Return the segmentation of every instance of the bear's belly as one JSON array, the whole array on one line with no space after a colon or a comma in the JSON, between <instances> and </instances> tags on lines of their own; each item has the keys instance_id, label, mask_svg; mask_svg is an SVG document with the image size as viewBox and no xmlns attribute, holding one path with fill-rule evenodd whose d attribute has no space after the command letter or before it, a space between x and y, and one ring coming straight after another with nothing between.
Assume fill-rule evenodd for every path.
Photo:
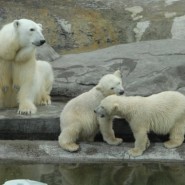
<instances>
[{"instance_id":1,"label":"bear's belly","mask_svg":"<svg viewBox=\"0 0 185 185\"><path fill-rule=\"evenodd\" d=\"M168 134L173 126L174 124L171 122L154 122L156 123L151 123L150 126L150 130L154 132L154 133L161 134Z\"/></svg>"},{"instance_id":2,"label":"bear's belly","mask_svg":"<svg viewBox=\"0 0 185 185\"><path fill-rule=\"evenodd\" d=\"M99 127L98 126L97 119L93 118L89 119L91 120L86 120L82 126L80 136L80 140L92 140L92 137L96 137L95 136L97 133L99 129L98 129Z\"/></svg>"}]
</instances>

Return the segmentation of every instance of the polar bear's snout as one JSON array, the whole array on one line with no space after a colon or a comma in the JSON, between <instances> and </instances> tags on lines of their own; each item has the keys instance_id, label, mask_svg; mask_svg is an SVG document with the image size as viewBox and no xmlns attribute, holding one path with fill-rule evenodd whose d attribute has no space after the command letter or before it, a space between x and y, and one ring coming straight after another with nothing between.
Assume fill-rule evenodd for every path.
<instances>
[{"instance_id":1,"label":"polar bear's snout","mask_svg":"<svg viewBox=\"0 0 185 185\"><path fill-rule=\"evenodd\" d=\"M120 90L119 95L123 95L124 94L124 90Z\"/></svg>"},{"instance_id":2,"label":"polar bear's snout","mask_svg":"<svg viewBox=\"0 0 185 185\"><path fill-rule=\"evenodd\" d=\"M35 42L37 41L33 42L31 43L36 46L40 46L44 44L46 41L44 40L38 40L40 41Z\"/></svg>"},{"instance_id":3,"label":"polar bear's snout","mask_svg":"<svg viewBox=\"0 0 185 185\"><path fill-rule=\"evenodd\" d=\"M125 92L123 86L122 88L122 84L119 84L118 86L114 88L114 91L116 95L123 95Z\"/></svg>"},{"instance_id":4,"label":"polar bear's snout","mask_svg":"<svg viewBox=\"0 0 185 185\"><path fill-rule=\"evenodd\" d=\"M42 45L47 41L44 40L40 40L40 45Z\"/></svg>"},{"instance_id":5,"label":"polar bear's snout","mask_svg":"<svg viewBox=\"0 0 185 185\"><path fill-rule=\"evenodd\" d=\"M102 118L105 117L106 113L105 109L103 108L105 107L99 106L94 110L94 114L95 112L97 116Z\"/></svg>"},{"instance_id":6,"label":"polar bear's snout","mask_svg":"<svg viewBox=\"0 0 185 185\"><path fill-rule=\"evenodd\" d=\"M33 31L31 41L32 39L32 44L36 46L40 46L44 44L46 41L41 31L41 30L38 29L38 30Z\"/></svg>"},{"instance_id":7,"label":"polar bear's snout","mask_svg":"<svg viewBox=\"0 0 185 185\"><path fill-rule=\"evenodd\" d=\"M125 93L124 89L116 88L115 87L115 91L114 91L116 95L123 95Z\"/></svg>"}]
</instances>

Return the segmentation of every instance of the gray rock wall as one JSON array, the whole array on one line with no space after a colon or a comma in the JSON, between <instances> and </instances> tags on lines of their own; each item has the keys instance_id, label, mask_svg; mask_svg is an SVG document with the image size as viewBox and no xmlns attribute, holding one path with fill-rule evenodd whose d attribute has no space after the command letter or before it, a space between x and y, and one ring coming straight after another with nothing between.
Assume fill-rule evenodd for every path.
<instances>
[{"instance_id":1,"label":"gray rock wall","mask_svg":"<svg viewBox=\"0 0 185 185\"><path fill-rule=\"evenodd\" d=\"M98 83L99 79L105 74L114 72L115 70L120 69L122 74L123 82L125 89L127 95L141 95L146 96L166 90L176 90L185 93L185 41L173 39L167 40L145 41L127 44L118 45L107 48L85 53L65 55L52 62L55 73L55 82L52 94L53 96L74 97L91 88Z\"/></svg>"},{"instance_id":2,"label":"gray rock wall","mask_svg":"<svg viewBox=\"0 0 185 185\"><path fill-rule=\"evenodd\" d=\"M4 24L12 21L15 19L23 18L33 19L34 21L42 23L44 27L44 33L49 44L60 54L69 53L77 53L85 51L89 51L114 45L124 43L128 43L138 41L154 40L172 38L178 38L185 39L185 32L183 31L185 27L185 0L105 0L44 0L7 0L0 0L0 27Z\"/></svg>"}]
</instances>

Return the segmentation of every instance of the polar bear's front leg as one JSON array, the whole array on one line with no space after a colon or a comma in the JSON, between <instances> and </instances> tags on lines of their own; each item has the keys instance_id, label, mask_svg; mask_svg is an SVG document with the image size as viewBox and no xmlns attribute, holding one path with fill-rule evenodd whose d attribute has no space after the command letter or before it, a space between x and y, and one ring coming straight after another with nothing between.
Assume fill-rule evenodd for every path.
<instances>
[{"instance_id":1,"label":"polar bear's front leg","mask_svg":"<svg viewBox=\"0 0 185 185\"><path fill-rule=\"evenodd\" d=\"M104 141L106 141L108 144L113 145L117 145L121 144L123 140L120 138L116 138L114 132L114 130L112 128L112 119L108 118L98 118L99 125L101 134L102 134Z\"/></svg>"},{"instance_id":2,"label":"polar bear's front leg","mask_svg":"<svg viewBox=\"0 0 185 185\"><path fill-rule=\"evenodd\" d=\"M3 93L7 93L10 88L11 84L11 76L12 78L11 74L12 76L11 68L11 64L10 62L0 61L0 88Z\"/></svg>"},{"instance_id":3,"label":"polar bear's front leg","mask_svg":"<svg viewBox=\"0 0 185 185\"><path fill-rule=\"evenodd\" d=\"M20 89L17 96L18 96L18 100L19 106L18 113L21 114L32 114L36 113L37 108L36 107L33 102L34 100L34 93L32 89L29 85L30 84L27 84L20 87Z\"/></svg>"},{"instance_id":4,"label":"polar bear's front leg","mask_svg":"<svg viewBox=\"0 0 185 185\"><path fill-rule=\"evenodd\" d=\"M32 114L36 113L36 109L37 110L34 104L30 101L25 101L19 104L18 114L19 113L20 114L24 114L29 115L27 114Z\"/></svg>"}]
</instances>

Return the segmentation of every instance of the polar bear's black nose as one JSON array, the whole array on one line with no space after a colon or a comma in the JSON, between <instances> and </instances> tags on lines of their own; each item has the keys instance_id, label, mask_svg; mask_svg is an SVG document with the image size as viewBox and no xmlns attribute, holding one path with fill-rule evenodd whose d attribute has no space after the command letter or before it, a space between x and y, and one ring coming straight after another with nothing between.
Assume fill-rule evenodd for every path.
<instances>
[{"instance_id":1,"label":"polar bear's black nose","mask_svg":"<svg viewBox=\"0 0 185 185\"><path fill-rule=\"evenodd\" d=\"M123 90L118 93L121 95L125 94L124 93L124 90Z\"/></svg>"},{"instance_id":2,"label":"polar bear's black nose","mask_svg":"<svg viewBox=\"0 0 185 185\"><path fill-rule=\"evenodd\" d=\"M47 41L44 40L40 40L40 45L42 45Z\"/></svg>"}]
</instances>

